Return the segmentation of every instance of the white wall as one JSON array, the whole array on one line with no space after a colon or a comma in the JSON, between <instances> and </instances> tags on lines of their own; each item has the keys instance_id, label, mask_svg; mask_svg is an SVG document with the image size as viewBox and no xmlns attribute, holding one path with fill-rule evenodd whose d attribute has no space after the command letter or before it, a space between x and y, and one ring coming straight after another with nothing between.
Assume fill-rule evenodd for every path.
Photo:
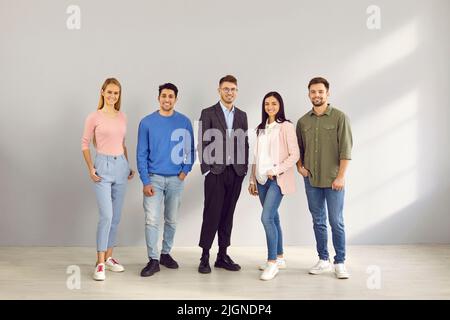
<instances>
[{"instance_id":1,"label":"white wall","mask_svg":"<svg viewBox=\"0 0 450 320\"><path fill-rule=\"evenodd\" d=\"M93 190L80 150L80 140L85 116L96 108L100 86L106 77L116 76L123 84L123 109L129 120L127 140L132 166L136 168L135 149L139 119L157 108L157 85L170 81L180 88L178 109L194 120L198 119L201 109L217 102L217 82L221 76L230 73L238 78L240 90L237 105L248 112L250 127L255 127L260 119L261 98L269 91L278 90L284 98L288 117L294 122L310 108L306 87L310 78L318 75L325 76L331 83L331 102L347 113L353 124L354 144L353 158L347 180L345 216L348 244L450 243L449 160L449 27L450 3L446 0L420 1L260 1L217 0L177 1L24 1L0 0L0 108L0 245L95 245L97 210ZM198 245L203 201L203 181L197 164L187 180L175 242L176 246ZM312 224L301 179L297 193L283 200L281 213L286 245L314 244ZM232 244L237 245L265 245L258 201L246 193L247 179L236 209ZM144 223L140 180L130 182L119 232L119 245L144 245ZM381 7L381 30L368 30L366 7L373 4ZM81 30L67 30L68 5L78 5L81 10Z\"/></svg>"}]
</instances>

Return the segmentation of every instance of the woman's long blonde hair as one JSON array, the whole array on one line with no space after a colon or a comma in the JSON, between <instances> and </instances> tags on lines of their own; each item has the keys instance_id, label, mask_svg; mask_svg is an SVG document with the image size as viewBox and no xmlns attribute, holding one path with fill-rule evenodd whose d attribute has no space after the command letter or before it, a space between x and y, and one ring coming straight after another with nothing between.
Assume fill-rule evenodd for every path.
<instances>
[{"instance_id":1,"label":"woman's long blonde hair","mask_svg":"<svg viewBox=\"0 0 450 320\"><path fill-rule=\"evenodd\" d=\"M122 94L121 89L121 85L119 81L115 78L107 78L103 84L101 88L100 97L97 110L99 110L103 108L104 104L104 98L102 94L102 93L106 88L109 84L113 84L119 87L119 97L117 102L115 103L114 108L118 111L120 110L121 104L121 98Z\"/></svg>"}]
</instances>

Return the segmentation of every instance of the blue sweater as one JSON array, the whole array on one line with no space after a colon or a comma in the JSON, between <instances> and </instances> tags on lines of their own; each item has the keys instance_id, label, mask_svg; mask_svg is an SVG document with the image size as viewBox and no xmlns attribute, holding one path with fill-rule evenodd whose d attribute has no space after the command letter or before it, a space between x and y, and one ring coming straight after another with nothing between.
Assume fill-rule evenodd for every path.
<instances>
[{"instance_id":1,"label":"blue sweater","mask_svg":"<svg viewBox=\"0 0 450 320\"><path fill-rule=\"evenodd\" d=\"M194 136L191 122L186 116L176 111L170 117L161 116L157 110L142 119L139 125L137 151L137 165L141 180L144 185L150 184L149 174L151 173L166 176L172 176L177 175L183 171L186 174L191 171L195 158Z\"/></svg>"}]
</instances>

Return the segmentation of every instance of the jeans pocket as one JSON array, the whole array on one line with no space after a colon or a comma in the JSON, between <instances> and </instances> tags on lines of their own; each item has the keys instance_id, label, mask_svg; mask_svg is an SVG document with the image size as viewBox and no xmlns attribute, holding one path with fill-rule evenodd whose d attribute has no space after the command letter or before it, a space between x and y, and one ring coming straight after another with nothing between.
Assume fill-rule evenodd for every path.
<instances>
[{"instance_id":1,"label":"jeans pocket","mask_svg":"<svg viewBox=\"0 0 450 320\"><path fill-rule=\"evenodd\" d=\"M310 183L309 179L311 178L308 176L307 177L303 177L304 179L305 186L308 186Z\"/></svg>"},{"instance_id":2,"label":"jeans pocket","mask_svg":"<svg viewBox=\"0 0 450 320\"><path fill-rule=\"evenodd\" d=\"M163 185L164 181L164 177L154 173L149 173L149 179L151 184L154 185Z\"/></svg>"},{"instance_id":3,"label":"jeans pocket","mask_svg":"<svg viewBox=\"0 0 450 320\"><path fill-rule=\"evenodd\" d=\"M127 181L130 174L130 169L128 163L128 162L125 158L122 165L122 172L124 180L125 181Z\"/></svg>"},{"instance_id":4,"label":"jeans pocket","mask_svg":"<svg viewBox=\"0 0 450 320\"><path fill-rule=\"evenodd\" d=\"M123 161L124 171L126 172L126 176L128 177L131 171L131 170L128 160L124 157Z\"/></svg>"},{"instance_id":5,"label":"jeans pocket","mask_svg":"<svg viewBox=\"0 0 450 320\"><path fill-rule=\"evenodd\" d=\"M98 157L95 157L93 165L96 170L98 169L99 165L99 161Z\"/></svg>"},{"instance_id":6,"label":"jeans pocket","mask_svg":"<svg viewBox=\"0 0 450 320\"><path fill-rule=\"evenodd\" d=\"M96 174L99 176L103 173L103 161L98 158L96 158L94 162L94 166Z\"/></svg>"}]
</instances>

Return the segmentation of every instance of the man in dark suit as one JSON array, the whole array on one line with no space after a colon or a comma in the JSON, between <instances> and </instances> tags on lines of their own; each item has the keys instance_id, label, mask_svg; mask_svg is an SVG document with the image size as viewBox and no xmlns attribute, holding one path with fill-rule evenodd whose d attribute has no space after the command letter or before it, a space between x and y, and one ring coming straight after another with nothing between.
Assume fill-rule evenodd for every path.
<instances>
[{"instance_id":1,"label":"man in dark suit","mask_svg":"<svg viewBox=\"0 0 450 320\"><path fill-rule=\"evenodd\" d=\"M228 75L220 79L218 91L220 96L220 101L213 106L202 110L200 119L198 148L202 174L205 176L204 189L204 203L203 220L199 244L203 250L200 264L198 269L199 273L211 273L209 262L209 252L217 232L218 236L219 251L214 266L232 271L239 271L241 267L227 255L227 249L230 245L230 241L235 207L241 191L241 186L248 169L248 156L249 148L247 132L248 128L247 114L233 105L237 95L237 81L234 76Z\"/></svg>"}]
</instances>

